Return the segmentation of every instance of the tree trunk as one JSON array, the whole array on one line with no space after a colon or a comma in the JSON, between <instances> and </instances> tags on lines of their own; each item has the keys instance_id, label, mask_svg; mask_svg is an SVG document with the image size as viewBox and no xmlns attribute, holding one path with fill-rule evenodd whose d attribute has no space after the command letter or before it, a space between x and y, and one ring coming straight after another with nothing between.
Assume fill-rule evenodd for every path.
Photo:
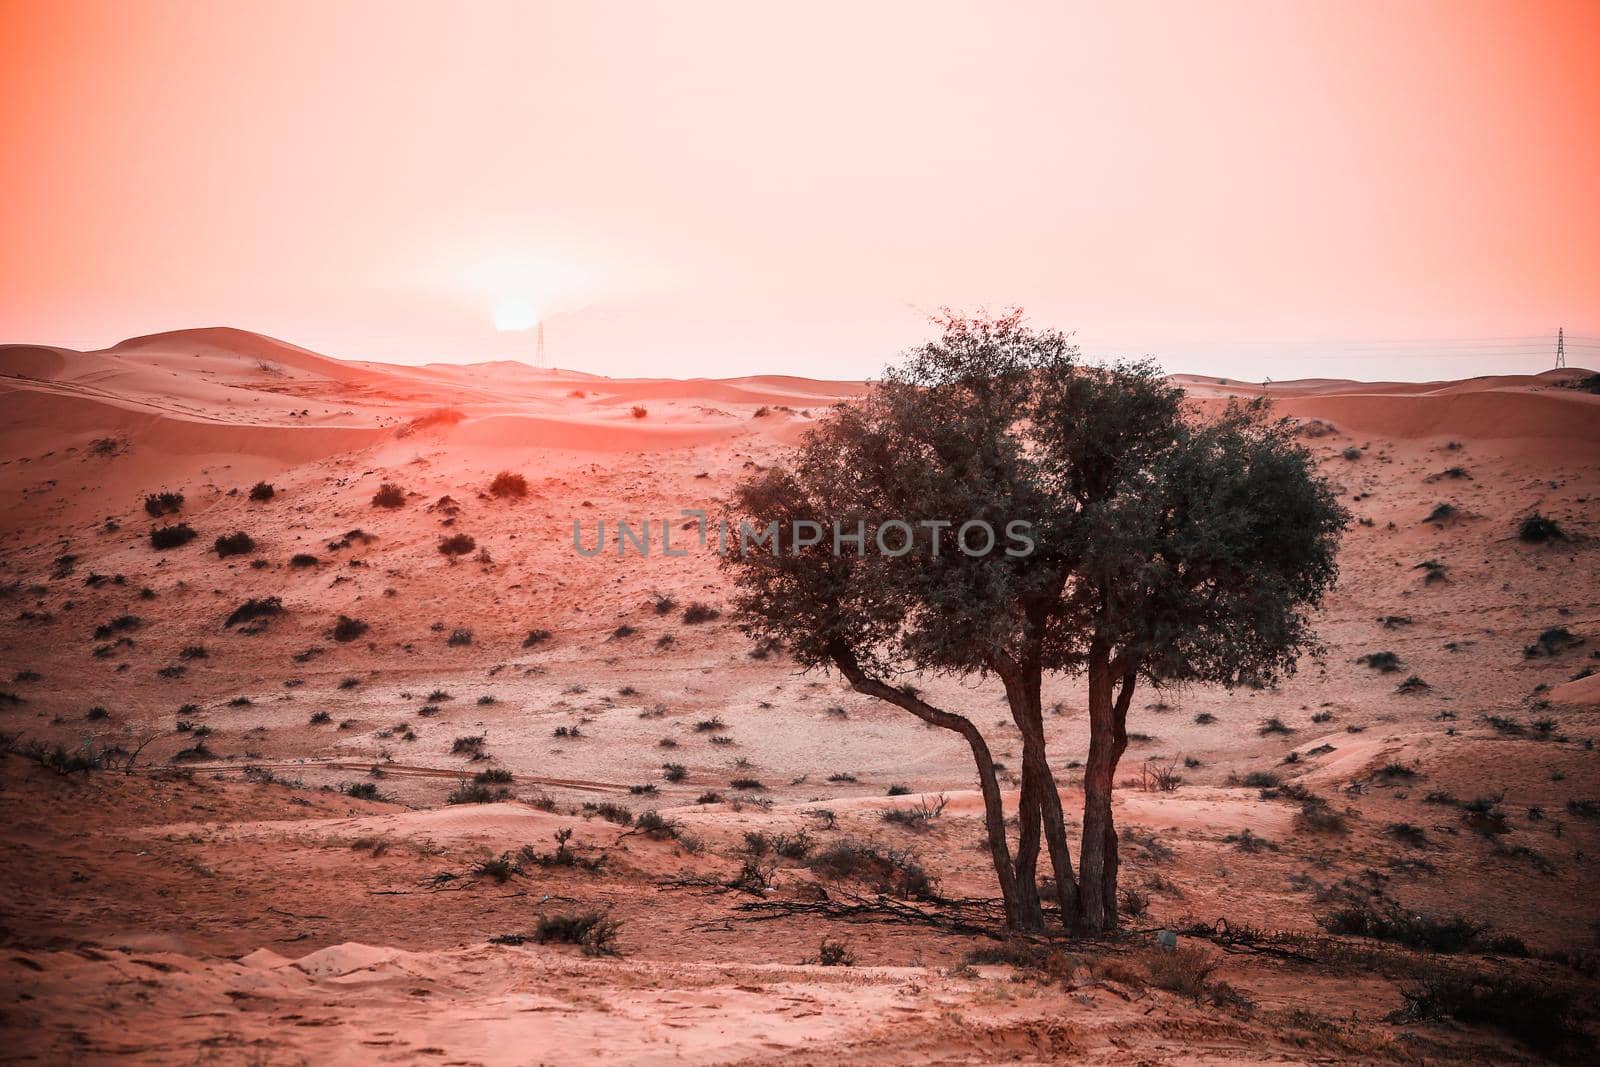
<instances>
[{"instance_id":1,"label":"tree trunk","mask_svg":"<svg viewBox=\"0 0 1600 1067\"><path fill-rule=\"evenodd\" d=\"M1118 856L1112 805L1115 771L1127 744L1126 716L1134 688L1135 677L1130 671L1121 678L1120 693L1111 670L1109 651L1102 646L1091 646L1088 672L1089 688L1090 743L1083 782L1085 793L1081 862L1080 923L1086 933L1101 933L1117 926L1117 890Z\"/></svg>"},{"instance_id":2,"label":"tree trunk","mask_svg":"<svg viewBox=\"0 0 1600 1067\"><path fill-rule=\"evenodd\" d=\"M1024 914L1039 917L1038 932L1043 930L1043 916L1038 892L1037 865L1040 841L1041 806L1036 782L1024 766L1020 780L1018 815L1018 839L1014 866L1020 904Z\"/></svg>"},{"instance_id":3,"label":"tree trunk","mask_svg":"<svg viewBox=\"0 0 1600 1067\"><path fill-rule=\"evenodd\" d=\"M905 691L891 686L866 674L848 648L840 646L829 650L834 663L855 690L907 710L929 724L954 731L967 740L976 765L985 808L985 825L992 861L1000 887L1008 928L1035 932L1043 930L1043 918L1038 905L1036 888L1027 895L1033 906L1028 908L1020 892L1007 838L1002 796L996 777L992 755L980 730L966 717L934 707Z\"/></svg>"},{"instance_id":4,"label":"tree trunk","mask_svg":"<svg viewBox=\"0 0 1600 1067\"><path fill-rule=\"evenodd\" d=\"M1014 720L1022 735L1024 754L1024 783L1029 787L1019 808L1026 809L1033 803L1038 807L1040 822L1055 878L1057 901L1061 911L1063 924L1071 928L1078 913L1079 886L1074 873L1059 792L1047 759L1040 694L1041 673L1036 666L1029 665L1016 672L1009 670L1002 674Z\"/></svg>"}]
</instances>

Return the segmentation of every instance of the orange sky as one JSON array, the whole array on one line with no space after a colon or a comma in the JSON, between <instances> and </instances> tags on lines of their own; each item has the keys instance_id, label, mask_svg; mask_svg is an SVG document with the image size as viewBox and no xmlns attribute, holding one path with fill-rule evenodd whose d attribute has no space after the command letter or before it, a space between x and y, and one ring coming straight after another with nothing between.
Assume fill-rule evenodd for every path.
<instances>
[{"instance_id":1,"label":"orange sky","mask_svg":"<svg viewBox=\"0 0 1600 1067\"><path fill-rule=\"evenodd\" d=\"M1572 362L1600 365L1600 3L863 4L580 4L41 3L0 1L0 339L97 347L140 332L217 323L256 329L339 356L410 362L532 357L532 334L494 331L495 304L519 296L543 309L553 361L598 373L685 376L779 371L860 378L923 333L928 309L1023 303L1037 321L1076 330L1091 354L1154 353L1172 370L1259 376L1439 377L1544 368L1556 326L1577 335Z\"/></svg>"}]
</instances>

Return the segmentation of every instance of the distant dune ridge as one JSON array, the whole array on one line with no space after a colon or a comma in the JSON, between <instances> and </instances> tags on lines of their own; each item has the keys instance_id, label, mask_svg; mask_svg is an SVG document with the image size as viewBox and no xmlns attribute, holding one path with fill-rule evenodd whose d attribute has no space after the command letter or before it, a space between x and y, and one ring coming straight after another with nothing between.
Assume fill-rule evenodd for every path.
<instances>
[{"instance_id":1,"label":"distant dune ridge","mask_svg":"<svg viewBox=\"0 0 1600 1067\"><path fill-rule=\"evenodd\" d=\"M963 1063L1522 1062L1529 1048L1502 1029L1404 1014L1411 976L1471 971L1527 977L1594 1005L1600 842L1600 397L1564 386L1587 370L1412 384L1315 380L1262 384L1177 375L1200 411L1268 393L1351 513L1335 585L1315 620L1326 650L1274 687L1161 691L1135 701L1115 804L1132 935L1112 952L1075 942L1056 955L916 919L915 873L951 902L994 897L994 873L979 843L984 808L965 743L748 639L713 551L696 549L681 508L717 511L739 478L772 464L833 404L864 395L869 384L762 375L718 380L620 380L506 362L408 367L342 361L247 331L216 328L156 334L90 353L28 344L0 347L0 971L9 1053L46 1062L345 1062L869 1064ZM1017 812L1021 743L994 684L915 676L933 704L970 709L994 751L1007 812ZM1082 679L1049 677L1041 694L1067 811L1079 810L1087 731ZM578 556L571 530L599 519L669 521L684 557ZM1476 938L1471 950L1435 955L1356 933L1322 941L1330 915L1360 908ZM51 761L105 745L141 746L133 773L62 771ZM1315 963L1215 944L1215 930L1285 932ZM586 914L620 922L612 946L540 936ZM875 904L892 874L893 917L824 913ZM1158 929L1177 930L1182 956L1154 948ZM151 537L182 522L194 536Z\"/></svg>"},{"instance_id":2,"label":"distant dune ridge","mask_svg":"<svg viewBox=\"0 0 1600 1067\"><path fill-rule=\"evenodd\" d=\"M105 350L87 352L37 345L0 345L0 449L43 427L74 433L120 430L152 447L177 452L252 452L289 462L361 446L431 406L456 406L468 416L455 430L469 444L607 451L697 446L746 428L748 412L721 411L718 406L819 407L863 393L866 383L815 380L777 375L714 380L610 379L568 370L540 370L515 362L407 367L335 359L277 339L239 329L218 327L171 331L129 339ZM1285 415L1325 419L1349 431L1407 437L1465 434L1503 439L1545 438L1600 442L1600 397L1554 387L1594 372L1575 369L1431 383L1373 383L1320 379L1259 385L1191 375L1174 376L1198 401L1269 395ZM313 430L303 435L262 434L252 443L225 429L239 425ZM655 402L659 409L644 419L631 418L631 408Z\"/></svg>"}]
</instances>

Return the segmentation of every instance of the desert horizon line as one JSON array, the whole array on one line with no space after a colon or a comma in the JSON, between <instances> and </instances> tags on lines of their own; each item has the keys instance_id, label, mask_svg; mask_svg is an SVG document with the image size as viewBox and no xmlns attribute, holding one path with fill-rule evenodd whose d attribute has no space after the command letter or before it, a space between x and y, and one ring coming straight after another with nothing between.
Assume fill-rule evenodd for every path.
<instances>
[{"instance_id":1,"label":"desert horizon line","mask_svg":"<svg viewBox=\"0 0 1600 1067\"><path fill-rule=\"evenodd\" d=\"M1343 341L1237 341L1205 343L1222 358L1227 349L1259 349L1270 346L1301 359L1362 359L1503 360L1509 363L1549 358L1552 365L1537 367L1505 367L1463 375L1449 373L1449 363L1439 366L1440 373L1428 377L1404 376L1368 377L1338 372L1262 378L1177 368L1161 352L1136 346L1090 345L1076 340L1076 331L1064 330L1088 362L1107 363L1131 359L1152 359L1168 377L1208 378L1217 384L1270 385L1322 380L1417 384L1505 376L1538 376L1557 370L1597 372L1600 367L1600 331L1592 334L1565 330L1566 366L1554 366L1554 333L1545 347L1539 335ZM872 372L858 377L818 376L785 369L753 369L730 375L615 374L556 364L547 367L518 357L467 359L432 358L411 362L341 355L326 347L312 347L275 333L229 324L182 326L130 335L98 348L29 340L0 341L0 348L50 348L85 353L111 352L135 344L213 333L239 334L342 363L401 368L470 368L512 365L555 378L565 375L619 381L728 381L758 377L789 377L825 383L870 384L880 379L884 364L904 356L906 346L882 354ZM1316 352L1307 348L1342 350ZM1583 361L1592 357L1593 368Z\"/></svg>"}]
</instances>

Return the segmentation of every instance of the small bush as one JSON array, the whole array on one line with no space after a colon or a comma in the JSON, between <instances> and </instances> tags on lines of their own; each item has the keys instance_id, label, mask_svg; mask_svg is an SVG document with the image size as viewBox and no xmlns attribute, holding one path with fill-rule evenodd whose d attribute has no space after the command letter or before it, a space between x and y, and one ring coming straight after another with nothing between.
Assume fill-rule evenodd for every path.
<instances>
[{"instance_id":1,"label":"small bush","mask_svg":"<svg viewBox=\"0 0 1600 1067\"><path fill-rule=\"evenodd\" d=\"M255 550L255 543L252 537L241 531L230 535L220 536L214 541L214 549L219 557L224 557L249 553Z\"/></svg>"},{"instance_id":2,"label":"small bush","mask_svg":"<svg viewBox=\"0 0 1600 1067\"><path fill-rule=\"evenodd\" d=\"M1398 1022L1449 1018L1469 1025L1487 1025L1512 1037L1542 1056L1557 1060L1583 1061L1593 1050L1593 1040L1580 1025L1577 999L1571 991L1502 974L1468 974L1452 971L1438 971L1400 989L1406 1005L1391 1020Z\"/></svg>"},{"instance_id":3,"label":"small bush","mask_svg":"<svg viewBox=\"0 0 1600 1067\"><path fill-rule=\"evenodd\" d=\"M457 736L452 743L451 753L455 755L477 755L481 752L486 742L486 734Z\"/></svg>"},{"instance_id":4,"label":"small bush","mask_svg":"<svg viewBox=\"0 0 1600 1067\"><path fill-rule=\"evenodd\" d=\"M941 793L937 798L930 800L924 797L917 806L886 809L880 814L884 821L917 832L927 831L942 814L947 804L947 797Z\"/></svg>"},{"instance_id":5,"label":"small bush","mask_svg":"<svg viewBox=\"0 0 1600 1067\"><path fill-rule=\"evenodd\" d=\"M473 642L473 635L471 629L461 628L454 628L447 639L447 646L454 647L470 646Z\"/></svg>"},{"instance_id":6,"label":"small bush","mask_svg":"<svg viewBox=\"0 0 1600 1067\"><path fill-rule=\"evenodd\" d=\"M746 777L733 778L729 783L731 788L744 791L762 791L766 787L758 780Z\"/></svg>"},{"instance_id":7,"label":"small bush","mask_svg":"<svg viewBox=\"0 0 1600 1067\"><path fill-rule=\"evenodd\" d=\"M1541 543L1565 539L1565 534L1556 521L1537 512L1533 512L1523 518L1518 526L1518 535L1521 540L1528 543Z\"/></svg>"},{"instance_id":8,"label":"small bush","mask_svg":"<svg viewBox=\"0 0 1600 1067\"><path fill-rule=\"evenodd\" d=\"M1569 649L1583 644L1585 639L1573 634L1565 625L1545 629L1533 643L1527 646L1524 651L1525 658L1535 658L1540 656L1553 657Z\"/></svg>"},{"instance_id":9,"label":"small bush","mask_svg":"<svg viewBox=\"0 0 1600 1067\"><path fill-rule=\"evenodd\" d=\"M840 940L824 937L820 943L816 962L823 966L855 966L856 958L847 943Z\"/></svg>"},{"instance_id":10,"label":"small bush","mask_svg":"<svg viewBox=\"0 0 1600 1067\"><path fill-rule=\"evenodd\" d=\"M349 783L342 787L342 792L346 795L355 799L376 800L386 799L381 796L375 783L369 782L359 782L357 783Z\"/></svg>"},{"instance_id":11,"label":"small bush","mask_svg":"<svg viewBox=\"0 0 1600 1067\"><path fill-rule=\"evenodd\" d=\"M1443 524L1459 516L1459 508L1449 503L1440 503L1434 507L1424 519L1424 523Z\"/></svg>"},{"instance_id":12,"label":"small bush","mask_svg":"<svg viewBox=\"0 0 1600 1067\"><path fill-rule=\"evenodd\" d=\"M513 876L521 873L520 867L511 858L509 853L504 853L498 856L486 857L474 865L473 874L478 877L488 877L499 883L504 883Z\"/></svg>"},{"instance_id":13,"label":"small bush","mask_svg":"<svg viewBox=\"0 0 1600 1067\"><path fill-rule=\"evenodd\" d=\"M318 711L313 713L309 718L310 724L315 725L325 724L331 722L331 716L329 712L325 711Z\"/></svg>"},{"instance_id":14,"label":"small bush","mask_svg":"<svg viewBox=\"0 0 1600 1067\"><path fill-rule=\"evenodd\" d=\"M682 617L684 623L693 625L713 620L721 616L720 610L700 602L692 602L684 611Z\"/></svg>"},{"instance_id":15,"label":"small bush","mask_svg":"<svg viewBox=\"0 0 1600 1067\"><path fill-rule=\"evenodd\" d=\"M609 822L623 826L631 826L634 820L632 813L627 809L617 804L610 802L586 803L584 807L585 811L595 814Z\"/></svg>"},{"instance_id":16,"label":"small bush","mask_svg":"<svg viewBox=\"0 0 1600 1067\"><path fill-rule=\"evenodd\" d=\"M1402 694L1415 694L1431 690L1431 685L1417 675L1413 674L1396 687L1396 692Z\"/></svg>"},{"instance_id":17,"label":"small bush","mask_svg":"<svg viewBox=\"0 0 1600 1067\"><path fill-rule=\"evenodd\" d=\"M273 499L276 493L275 487L269 483L262 481L255 484L249 492L249 499L256 502L264 502Z\"/></svg>"},{"instance_id":18,"label":"small bush","mask_svg":"<svg viewBox=\"0 0 1600 1067\"><path fill-rule=\"evenodd\" d=\"M437 547L439 552L449 557L458 557L470 553L477 547L475 539L470 535L463 533L457 533L440 539Z\"/></svg>"},{"instance_id":19,"label":"small bush","mask_svg":"<svg viewBox=\"0 0 1600 1067\"><path fill-rule=\"evenodd\" d=\"M640 419L647 417L648 413L647 408L641 405L635 405L630 408L630 413L633 418Z\"/></svg>"},{"instance_id":20,"label":"small bush","mask_svg":"<svg viewBox=\"0 0 1600 1067\"><path fill-rule=\"evenodd\" d=\"M184 503L185 497L181 492L172 492L164 491L159 493L150 494L145 497L144 508L148 515L157 518L180 511Z\"/></svg>"},{"instance_id":21,"label":"small bush","mask_svg":"<svg viewBox=\"0 0 1600 1067\"><path fill-rule=\"evenodd\" d=\"M534 937L539 944L552 943L574 944L580 946L587 956L615 956L619 954L615 944L621 923L608 918L604 913L594 911L571 914L556 914L539 917Z\"/></svg>"},{"instance_id":22,"label":"small bush","mask_svg":"<svg viewBox=\"0 0 1600 1067\"><path fill-rule=\"evenodd\" d=\"M520 499L526 497L528 490L528 485L526 479L522 474L503 470L496 474L489 486L490 493L497 498L509 498Z\"/></svg>"},{"instance_id":23,"label":"small bush","mask_svg":"<svg viewBox=\"0 0 1600 1067\"><path fill-rule=\"evenodd\" d=\"M1362 451L1359 447L1351 445L1343 449L1341 454L1345 460L1353 462L1362 459Z\"/></svg>"},{"instance_id":24,"label":"small bush","mask_svg":"<svg viewBox=\"0 0 1600 1067\"><path fill-rule=\"evenodd\" d=\"M1362 664L1383 673L1394 673L1401 669L1401 659L1397 654L1391 651L1382 651L1366 654L1358 658L1357 663Z\"/></svg>"},{"instance_id":25,"label":"small bush","mask_svg":"<svg viewBox=\"0 0 1600 1067\"><path fill-rule=\"evenodd\" d=\"M645 811L638 816L635 823L635 830L654 840L667 840L679 837L681 829L678 823L661 815L652 809Z\"/></svg>"},{"instance_id":26,"label":"small bush","mask_svg":"<svg viewBox=\"0 0 1600 1067\"><path fill-rule=\"evenodd\" d=\"M543 643L551 639L553 635L548 629L534 629L529 631L522 643L522 648L531 648Z\"/></svg>"},{"instance_id":27,"label":"small bush","mask_svg":"<svg viewBox=\"0 0 1600 1067\"><path fill-rule=\"evenodd\" d=\"M372 499L373 506L393 509L403 507L406 501L405 492L398 486L388 482L383 482Z\"/></svg>"},{"instance_id":28,"label":"small bush","mask_svg":"<svg viewBox=\"0 0 1600 1067\"><path fill-rule=\"evenodd\" d=\"M914 899L930 899L934 894L933 882L912 853L886 850L872 844L844 841L834 844L810 857L808 867L820 876L834 880L854 879L867 883L882 892Z\"/></svg>"},{"instance_id":29,"label":"small bush","mask_svg":"<svg viewBox=\"0 0 1600 1067\"><path fill-rule=\"evenodd\" d=\"M493 803L511 798L510 790L487 779L482 775L477 775L470 779L464 778L459 780L456 786L446 797L446 802L450 804L480 804Z\"/></svg>"},{"instance_id":30,"label":"small bush","mask_svg":"<svg viewBox=\"0 0 1600 1067\"><path fill-rule=\"evenodd\" d=\"M1279 717L1271 717L1263 722L1258 729L1258 733L1262 736L1273 735L1286 735L1292 733L1293 729L1284 724Z\"/></svg>"},{"instance_id":31,"label":"small bush","mask_svg":"<svg viewBox=\"0 0 1600 1067\"><path fill-rule=\"evenodd\" d=\"M225 621L225 628L230 628L240 623L259 620L283 614L284 610L279 597L266 597L264 598L251 598L234 610Z\"/></svg>"},{"instance_id":32,"label":"small bush","mask_svg":"<svg viewBox=\"0 0 1600 1067\"><path fill-rule=\"evenodd\" d=\"M1295 817L1294 824L1297 829L1312 833L1343 834L1348 832L1348 818L1345 813L1338 811L1321 798L1312 796L1307 796L1302 799L1301 808Z\"/></svg>"},{"instance_id":33,"label":"small bush","mask_svg":"<svg viewBox=\"0 0 1600 1067\"><path fill-rule=\"evenodd\" d=\"M1424 570L1424 584L1430 584L1449 581L1447 566L1438 560L1430 559L1414 565L1413 570Z\"/></svg>"},{"instance_id":34,"label":"small bush","mask_svg":"<svg viewBox=\"0 0 1600 1067\"><path fill-rule=\"evenodd\" d=\"M673 783L683 782L687 777L688 771L682 763L667 763L662 766L663 778L667 781Z\"/></svg>"},{"instance_id":35,"label":"small bush","mask_svg":"<svg viewBox=\"0 0 1600 1067\"><path fill-rule=\"evenodd\" d=\"M1356 904L1337 909L1318 918L1318 923L1330 933L1398 943L1419 950L1450 954L1466 951L1479 946L1487 927L1458 915L1445 919L1438 919L1419 914L1413 914L1394 909L1382 912L1366 904Z\"/></svg>"},{"instance_id":36,"label":"small bush","mask_svg":"<svg viewBox=\"0 0 1600 1067\"><path fill-rule=\"evenodd\" d=\"M1427 843L1426 833L1422 827L1408 822L1395 822L1387 825L1384 831L1387 835L1414 847L1425 847Z\"/></svg>"},{"instance_id":37,"label":"small bush","mask_svg":"<svg viewBox=\"0 0 1600 1067\"><path fill-rule=\"evenodd\" d=\"M1151 985L1196 1000L1202 1000L1207 992L1209 980L1219 966L1219 962L1207 951L1197 946L1182 945L1174 950L1149 953L1144 960Z\"/></svg>"},{"instance_id":38,"label":"small bush","mask_svg":"<svg viewBox=\"0 0 1600 1067\"><path fill-rule=\"evenodd\" d=\"M316 556L306 553L297 553L292 556L289 562L291 567L297 568L316 567L319 561Z\"/></svg>"},{"instance_id":39,"label":"small bush","mask_svg":"<svg viewBox=\"0 0 1600 1067\"><path fill-rule=\"evenodd\" d=\"M349 642L357 639L366 634L370 628L364 621L341 614L329 634L332 639L339 642Z\"/></svg>"},{"instance_id":40,"label":"small bush","mask_svg":"<svg viewBox=\"0 0 1600 1067\"><path fill-rule=\"evenodd\" d=\"M187 524L182 522L153 528L150 533L151 546L159 551L179 547L195 539L197 532Z\"/></svg>"}]
</instances>

